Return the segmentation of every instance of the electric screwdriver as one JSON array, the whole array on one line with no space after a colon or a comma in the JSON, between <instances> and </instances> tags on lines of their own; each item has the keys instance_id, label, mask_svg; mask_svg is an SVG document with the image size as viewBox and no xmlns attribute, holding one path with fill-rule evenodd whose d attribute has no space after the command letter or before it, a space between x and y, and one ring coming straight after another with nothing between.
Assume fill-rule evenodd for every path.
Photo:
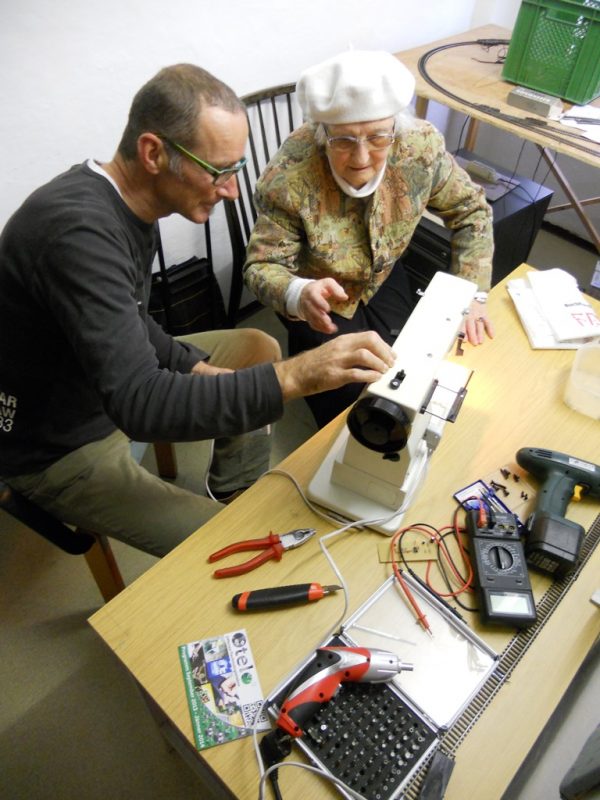
<instances>
[{"instance_id":1,"label":"electric screwdriver","mask_svg":"<svg viewBox=\"0 0 600 800\"><path fill-rule=\"evenodd\" d=\"M402 670L413 670L412 664L403 663L395 653L374 648L339 646L328 646L317 649L313 658L299 674L290 693L281 706L276 728L264 736L259 745L264 767L273 767L287 757L291 751L292 740L301 737L304 732L304 726L323 704L330 701L343 682L387 682ZM277 769L268 774L279 797Z\"/></svg>"},{"instance_id":2,"label":"electric screwdriver","mask_svg":"<svg viewBox=\"0 0 600 800\"><path fill-rule=\"evenodd\" d=\"M332 646L317 649L315 657L301 674L295 687L282 705L276 725L291 736L296 738L302 736L304 725L316 712L321 704L329 701L338 690L342 682L385 682L391 680L400 670L413 670L413 665L402 662L397 655L388 651L373 648Z\"/></svg>"},{"instance_id":3,"label":"electric screwdriver","mask_svg":"<svg viewBox=\"0 0 600 800\"><path fill-rule=\"evenodd\" d=\"M542 483L538 495L535 509L527 521L528 535L525 544L526 562L541 571L549 573L558 578L562 578L576 565L584 534L583 526L565 518L566 509L572 498L580 499L581 495L600 498L600 466L560 452L542 448L521 448L516 455L516 462Z\"/></svg>"}]
</instances>

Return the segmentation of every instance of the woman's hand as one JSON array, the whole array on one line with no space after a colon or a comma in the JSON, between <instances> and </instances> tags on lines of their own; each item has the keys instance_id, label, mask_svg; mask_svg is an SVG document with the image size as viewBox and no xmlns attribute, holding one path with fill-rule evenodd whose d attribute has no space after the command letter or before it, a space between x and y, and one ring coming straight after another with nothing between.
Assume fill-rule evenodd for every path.
<instances>
[{"instance_id":1,"label":"woman's hand","mask_svg":"<svg viewBox=\"0 0 600 800\"><path fill-rule=\"evenodd\" d=\"M492 323L487 314L487 303L476 298L470 304L469 311L465 318L461 329L469 343L476 346L484 343L486 333L489 338L494 338L494 328Z\"/></svg>"},{"instance_id":2,"label":"woman's hand","mask_svg":"<svg viewBox=\"0 0 600 800\"><path fill-rule=\"evenodd\" d=\"M342 302L348 299L346 292L333 278L325 278L308 283L301 292L299 303L299 310L302 316L312 329L327 334L331 334L337 332L337 327L329 317L330 307L329 300Z\"/></svg>"}]
</instances>

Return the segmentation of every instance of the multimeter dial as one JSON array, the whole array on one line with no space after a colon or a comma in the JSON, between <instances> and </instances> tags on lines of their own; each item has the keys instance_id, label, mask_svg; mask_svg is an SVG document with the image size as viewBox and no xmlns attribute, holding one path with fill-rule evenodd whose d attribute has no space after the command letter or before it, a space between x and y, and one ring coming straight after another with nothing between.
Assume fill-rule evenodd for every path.
<instances>
[{"instance_id":1,"label":"multimeter dial","mask_svg":"<svg viewBox=\"0 0 600 800\"><path fill-rule=\"evenodd\" d=\"M524 569L523 560L520 554L520 549L511 542L484 542L479 543L480 557L484 565L492 572L505 575L517 573L522 574Z\"/></svg>"}]
</instances>

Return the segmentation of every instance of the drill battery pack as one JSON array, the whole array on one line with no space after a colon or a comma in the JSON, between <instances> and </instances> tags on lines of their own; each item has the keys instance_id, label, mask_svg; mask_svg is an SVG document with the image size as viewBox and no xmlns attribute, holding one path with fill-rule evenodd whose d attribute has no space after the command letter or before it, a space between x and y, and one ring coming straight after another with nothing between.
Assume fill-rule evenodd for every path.
<instances>
[{"instance_id":1,"label":"drill battery pack","mask_svg":"<svg viewBox=\"0 0 600 800\"><path fill-rule=\"evenodd\" d=\"M584 530L582 526L563 517L549 513L535 515L533 524L526 540L525 549L527 563L535 569L551 575L557 579L561 579L574 569L577 565L584 536Z\"/></svg>"}]
</instances>

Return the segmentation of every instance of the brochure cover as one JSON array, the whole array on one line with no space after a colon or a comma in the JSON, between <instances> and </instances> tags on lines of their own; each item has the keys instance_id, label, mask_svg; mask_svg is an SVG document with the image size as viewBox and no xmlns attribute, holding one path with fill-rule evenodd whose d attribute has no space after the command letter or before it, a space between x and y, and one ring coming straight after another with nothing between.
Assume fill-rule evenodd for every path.
<instances>
[{"instance_id":1,"label":"brochure cover","mask_svg":"<svg viewBox=\"0 0 600 800\"><path fill-rule=\"evenodd\" d=\"M178 647L196 746L201 750L252 734L252 727L263 699L261 688L246 631L242 629L216 637L192 642ZM270 728L266 714L262 712L256 724L258 732Z\"/></svg>"}]
</instances>

